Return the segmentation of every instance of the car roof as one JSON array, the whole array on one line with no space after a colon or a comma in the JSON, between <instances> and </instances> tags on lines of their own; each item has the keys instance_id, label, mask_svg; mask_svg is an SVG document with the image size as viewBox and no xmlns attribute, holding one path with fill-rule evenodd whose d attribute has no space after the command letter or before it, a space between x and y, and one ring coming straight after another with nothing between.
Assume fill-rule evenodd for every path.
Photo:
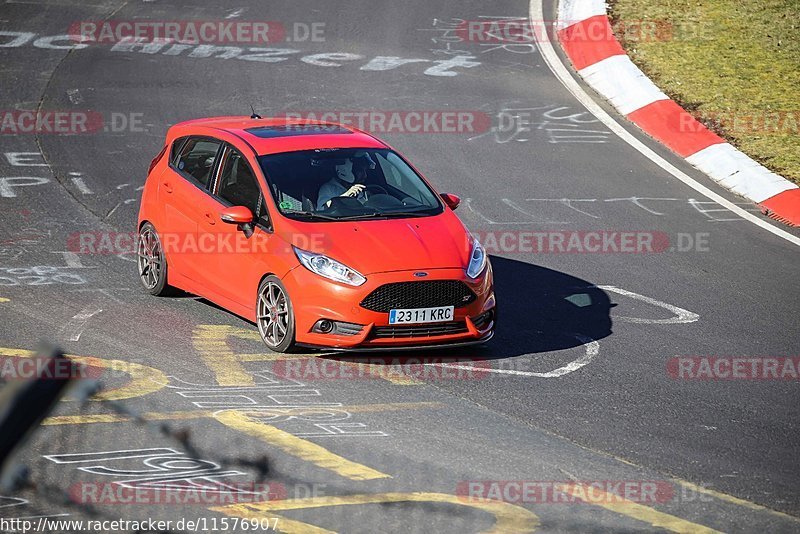
<instances>
[{"instance_id":1,"label":"car roof","mask_svg":"<svg viewBox=\"0 0 800 534\"><path fill-rule=\"evenodd\" d=\"M347 126L335 123L300 119L276 118L253 119L247 116L231 116L197 119L178 123L169 129L168 140L188 135L213 135L208 129L225 131L240 138L252 147L259 156L276 153L324 148L389 148L385 144L363 131Z\"/></svg>"}]
</instances>

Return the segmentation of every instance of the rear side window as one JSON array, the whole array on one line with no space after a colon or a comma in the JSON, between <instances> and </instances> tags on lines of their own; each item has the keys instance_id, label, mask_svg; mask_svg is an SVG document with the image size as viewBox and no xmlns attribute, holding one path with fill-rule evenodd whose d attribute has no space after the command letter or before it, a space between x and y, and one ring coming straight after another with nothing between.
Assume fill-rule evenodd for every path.
<instances>
[{"instance_id":1,"label":"rear side window","mask_svg":"<svg viewBox=\"0 0 800 534\"><path fill-rule=\"evenodd\" d=\"M219 178L218 196L235 206L246 206L259 218L266 212L261 191L256 178L246 160L240 153L235 150L231 149L224 161Z\"/></svg>"},{"instance_id":2,"label":"rear side window","mask_svg":"<svg viewBox=\"0 0 800 534\"><path fill-rule=\"evenodd\" d=\"M171 148L169 162L171 164L177 164L176 161L180 151L187 138L188 137L182 137L174 140Z\"/></svg>"},{"instance_id":3,"label":"rear side window","mask_svg":"<svg viewBox=\"0 0 800 534\"><path fill-rule=\"evenodd\" d=\"M190 138L181 149L176 166L178 170L193 177L205 187L208 183L213 172L218 152L221 142L204 138Z\"/></svg>"}]
</instances>

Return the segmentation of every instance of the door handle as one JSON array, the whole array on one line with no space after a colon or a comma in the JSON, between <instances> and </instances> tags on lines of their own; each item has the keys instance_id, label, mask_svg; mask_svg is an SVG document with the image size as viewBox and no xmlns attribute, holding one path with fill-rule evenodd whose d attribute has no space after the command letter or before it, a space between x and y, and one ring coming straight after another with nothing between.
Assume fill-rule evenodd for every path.
<instances>
[{"instance_id":1,"label":"door handle","mask_svg":"<svg viewBox=\"0 0 800 534\"><path fill-rule=\"evenodd\" d=\"M206 214L205 212L205 217L208 223L208 224L213 225L217 222L216 221L212 213L208 212Z\"/></svg>"},{"instance_id":2,"label":"door handle","mask_svg":"<svg viewBox=\"0 0 800 534\"><path fill-rule=\"evenodd\" d=\"M165 191L168 193L172 193L173 191L173 189L170 183L168 182L163 182L163 186Z\"/></svg>"}]
</instances>

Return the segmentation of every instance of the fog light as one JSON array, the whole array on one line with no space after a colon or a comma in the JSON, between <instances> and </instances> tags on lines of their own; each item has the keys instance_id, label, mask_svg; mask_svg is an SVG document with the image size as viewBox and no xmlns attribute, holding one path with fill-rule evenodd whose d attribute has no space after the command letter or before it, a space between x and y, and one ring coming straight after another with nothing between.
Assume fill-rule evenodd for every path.
<instances>
[{"instance_id":1,"label":"fog light","mask_svg":"<svg viewBox=\"0 0 800 534\"><path fill-rule=\"evenodd\" d=\"M333 322L324 318L317 323L318 330L323 333L329 333L333 330L334 326Z\"/></svg>"},{"instance_id":2,"label":"fog light","mask_svg":"<svg viewBox=\"0 0 800 534\"><path fill-rule=\"evenodd\" d=\"M492 309L472 319L474 326L480 330L481 330L488 326L495 318L495 311L496 310Z\"/></svg>"}]
</instances>

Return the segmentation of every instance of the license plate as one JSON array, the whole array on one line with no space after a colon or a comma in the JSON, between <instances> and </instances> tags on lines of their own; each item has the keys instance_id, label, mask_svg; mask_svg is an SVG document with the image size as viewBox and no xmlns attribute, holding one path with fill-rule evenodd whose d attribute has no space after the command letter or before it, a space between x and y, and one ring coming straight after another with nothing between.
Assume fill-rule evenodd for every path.
<instances>
[{"instance_id":1,"label":"license plate","mask_svg":"<svg viewBox=\"0 0 800 534\"><path fill-rule=\"evenodd\" d=\"M454 306L449 306L445 307L422 308L412 309L394 309L389 312L389 324L413 324L443 322L452 321L454 314Z\"/></svg>"}]
</instances>

